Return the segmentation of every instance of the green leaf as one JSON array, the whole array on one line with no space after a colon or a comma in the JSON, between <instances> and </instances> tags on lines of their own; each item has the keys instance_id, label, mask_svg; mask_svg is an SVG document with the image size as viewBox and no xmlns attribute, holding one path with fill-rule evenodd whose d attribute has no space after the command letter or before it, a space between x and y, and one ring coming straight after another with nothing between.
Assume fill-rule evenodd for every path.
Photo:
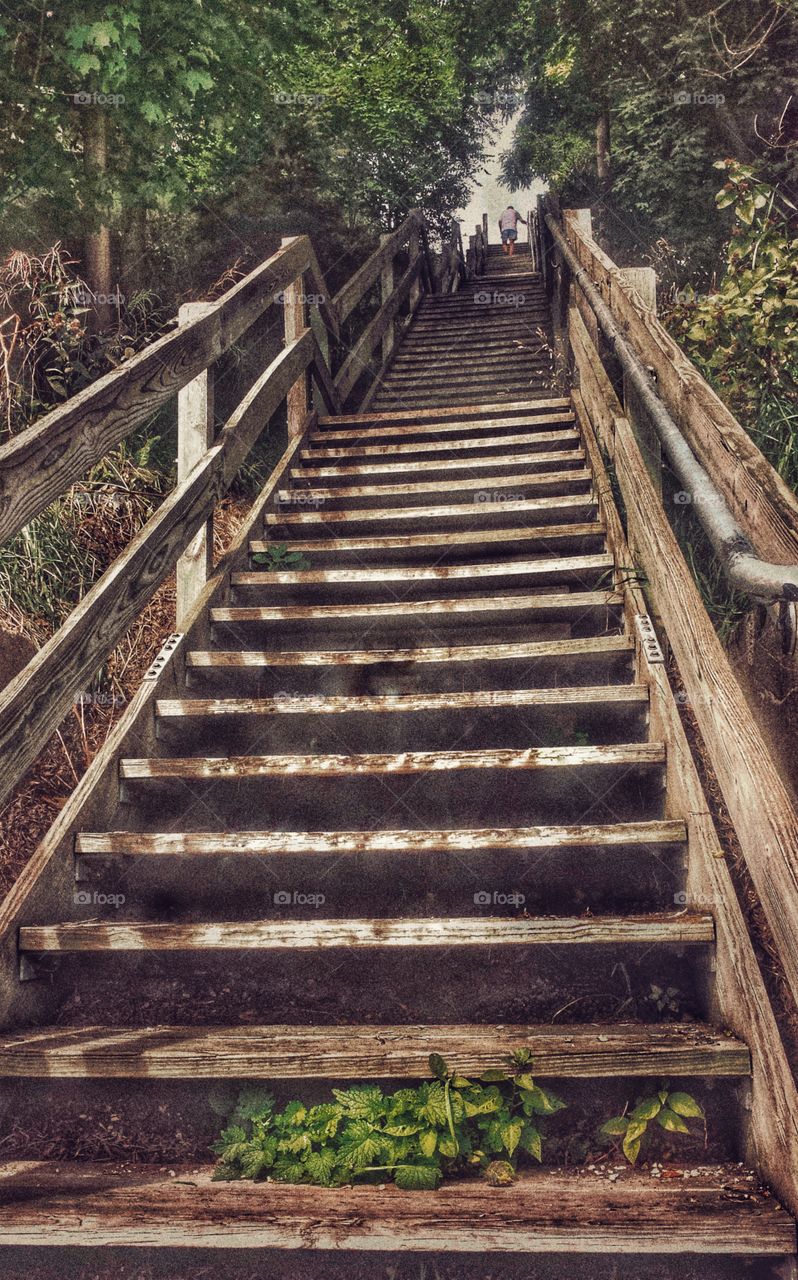
<instances>
[{"instance_id":1,"label":"green leaf","mask_svg":"<svg viewBox=\"0 0 798 1280\"><path fill-rule=\"evenodd\" d=\"M431 1073L440 1080L446 1079L449 1074L448 1066L442 1056L436 1053L429 1054L428 1062Z\"/></svg>"},{"instance_id":2,"label":"green leaf","mask_svg":"<svg viewBox=\"0 0 798 1280\"><path fill-rule=\"evenodd\" d=\"M539 1162L542 1160L542 1140L541 1135L536 1127L527 1122L524 1125L520 1143L522 1149Z\"/></svg>"},{"instance_id":3,"label":"green leaf","mask_svg":"<svg viewBox=\"0 0 798 1280\"><path fill-rule=\"evenodd\" d=\"M626 1157L630 1164L634 1165L639 1155L641 1143L641 1139L637 1138L633 1140L626 1138L623 1143L623 1150Z\"/></svg>"},{"instance_id":4,"label":"green leaf","mask_svg":"<svg viewBox=\"0 0 798 1280\"><path fill-rule=\"evenodd\" d=\"M499 1082L505 1082L509 1079L507 1073L498 1069L488 1069L480 1076L480 1080L486 1083Z\"/></svg>"},{"instance_id":5,"label":"green leaf","mask_svg":"<svg viewBox=\"0 0 798 1280\"><path fill-rule=\"evenodd\" d=\"M625 1134L629 1125L629 1118L624 1116L618 1116L610 1119L601 1126L600 1132L607 1135L614 1136L619 1136Z\"/></svg>"},{"instance_id":6,"label":"green leaf","mask_svg":"<svg viewBox=\"0 0 798 1280\"><path fill-rule=\"evenodd\" d=\"M684 1117L705 1118L704 1111L695 1099L690 1095L684 1092L676 1092L669 1093L667 1100L669 1108L679 1115Z\"/></svg>"},{"instance_id":7,"label":"green leaf","mask_svg":"<svg viewBox=\"0 0 798 1280\"><path fill-rule=\"evenodd\" d=\"M422 1153L426 1157L430 1157L434 1155L438 1144L438 1134L436 1130L428 1130L420 1134L419 1139L419 1147Z\"/></svg>"},{"instance_id":8,"label":"green leaf","mask_svg":"<svg viewBox=\"0 0 798 1280\"><path fill-rule=\"evenodd\" d=\"M654 1118L660 1110L663 1104L659 1097L655 1095L640 1102L630 1114L630 1120L635 1121L648 1120Z\"/></svg>"},{"instance_id":9,"label":"green leaf","mask_svg":"<svg viewBox=\"0 0 798 1280\"><path fill-rule=\"evenodd\" d=\"M524 1109L527 1114L534 1113L545 1115L551 1115L564 1108L566 1104L555 1095L546 1091L539 1086L533 1085L532 1089L526 1089L524 1099Z\"/></svg>"},{"instance_id":10,"label":"green leaf","mask_svg":"<svg viewBox=\"0 0 798 1280\"><path fill-rule=\"evenodd\" d=\"M395 1175L395 1183L398 1188L409 1191L436 1190L440 1184L441 1176L440 1169L433 1165L404 1165L397 1168Z\"/></svg>"},{"instance_id":11,"label":"green leaf","mask_svg":"<svg viewBox=\"0 0 798 1280\"><path fill-rule=\"evenodd\" d=\"M329 1185L337 1163L335 1152L328 1148L323 1148L317 1152L310 1152L305 1159L305 1166L308 1174L314 1181L323 1185Z\"/></svg>"},{"instance_id":12,"label":"green leaf","mask_svg":"<svg viewBox=\"0 0 798 1280\"><path fill-rule=\"evenodd\" d=\"M515 1119L502 1126L502 1140L508 1156L512 1157L517 1148L524 1130L524 1125L521 1120Z\"/></svg>"},{"instance_id":13,"label":"green leaf","mask_svg":"<svg viewBox=\"0 0 798 1280\"><path fill-rule=\"evenodd\" d=\"M683 1118L668 1107L664 1107L656 1118L658 1124L664 1129L671 1132L690 1133L689 1129Z\"/></svg>"}]
</instances>

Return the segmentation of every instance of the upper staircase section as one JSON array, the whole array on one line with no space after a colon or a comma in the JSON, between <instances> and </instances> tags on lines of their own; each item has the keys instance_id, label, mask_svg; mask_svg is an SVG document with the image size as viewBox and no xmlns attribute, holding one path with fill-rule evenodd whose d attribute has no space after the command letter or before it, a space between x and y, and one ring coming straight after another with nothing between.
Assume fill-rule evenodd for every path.
<instances>
[{"instance_id":1,"label":"upper staircase section","mask_svg":"<svg viewBox=\"0 0 798 1280\"><path fill-rule=\"evenodd\" d=\"M521 245L512 257L504 255L500 246L489 246L483 274L466 280L455 293L425 295L397 354L383 378L372 405L376 411L490 402L498 404L550 396L554 382L553 341L549 304L539 272L535 271L528 243Z\"/></svg>"}]
</instances>

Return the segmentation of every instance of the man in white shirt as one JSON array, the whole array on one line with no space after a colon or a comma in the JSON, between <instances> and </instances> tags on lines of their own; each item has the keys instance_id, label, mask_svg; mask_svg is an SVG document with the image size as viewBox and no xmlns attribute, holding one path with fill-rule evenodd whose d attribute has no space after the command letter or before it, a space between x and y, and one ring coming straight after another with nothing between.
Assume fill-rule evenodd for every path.
<instances>
[{"instance_id":1,"label":"man in white shirt","mask_svg":"<svg viewBox=\"0 0 798 1280\"><path fill-rule=\"evenodd\" d=\"M514 253L514 245L517 238L517 224L520 222L527 226L526 222L512 205L508 205L499 219L499 227L501 236L503 253L512 257Z\"/></svg>"}]
</instances>

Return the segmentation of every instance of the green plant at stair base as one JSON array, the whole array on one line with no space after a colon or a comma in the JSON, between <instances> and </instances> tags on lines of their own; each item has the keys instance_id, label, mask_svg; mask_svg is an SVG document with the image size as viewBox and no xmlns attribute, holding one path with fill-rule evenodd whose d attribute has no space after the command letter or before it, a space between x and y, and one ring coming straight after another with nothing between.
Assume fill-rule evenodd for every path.
<instances>
[{"instance_id":1,"label":"green plant at stair base","mask_svg":"<svg viewBox=\"0 0 798 1280\"><path fill-rule=\"evenodd\" d=\"M269 545L266 551L254 553L251 558L254 564L269 571L296 570L306 570L310 568L310 560L301 553L289 551L287 544L276 544Z\"/></svg>"},{"instance_id":2,"label":"green plant at stair base","mask_svg":"<svg viewBox=\"0 0 798 1280\"><path fill-rule=\"evenodd\" d=\"M228 1126L212 1149L221 1159L214 1177L218 1180L263 1179L334 1187L361 1180L376 1182L392 1179L398 1188L408 1190L435 1190L447 1174L484 1171L492 1186L510 1183L520 1154L542 1160L541 1120L563 1109L567 1104L535 1083L531 1075L531 1053L521 1048L512 1055L508 1070L488 1070L475 1082L450 1071L444 1060L435 1053L428 1059L433 1080L388 1094L372 1084L332 1090L335 1101L312 1106L293 1100L279 1112L270 1094L249 1091L242 1094Z\"/></svg>"},{"instance_id":3,"label":"green plant at stair base","mask_svg":"<svg viewBox=\"0 0 798 1280\"><path fill-rule=\"evenodd\" d=\"M652 1121L665 1131L676 1134L691 1134L686 1121L693 1118L705 1121L705 1116L701 1107L691 1095L680 1091L669 1091L664 1087L655 1094L641 1099L629 1114L613 1117L602 1126L600 1133L612 1137L621 1137L623 1153L631 1164L635 1164Z\"/></svg>"}]
</instances>

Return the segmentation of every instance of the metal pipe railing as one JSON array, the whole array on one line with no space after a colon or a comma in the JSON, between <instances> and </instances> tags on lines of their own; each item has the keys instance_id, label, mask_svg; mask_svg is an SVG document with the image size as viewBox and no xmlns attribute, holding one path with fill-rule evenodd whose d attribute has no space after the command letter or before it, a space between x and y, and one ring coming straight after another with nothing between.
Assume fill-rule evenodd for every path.
<instances>
[{"instance_id":1,"label":"metal pipe railing","mask_svg":"<svg viewBox=\"0 0 798 1280\"><path fill-rule=\"evenodd\" d=\"M798 566L774 564L759 558L754 547L730 511L722 494L695 455L653 385L646 367L624 336L613 314L576 256L555 219L544 213L545 224L595 315L605 339L633 386L659 438L671 468L693 500L696 514L720 562L727 579L733 588L763 601L798 601Z\"/></svg>"}]
</instances>

